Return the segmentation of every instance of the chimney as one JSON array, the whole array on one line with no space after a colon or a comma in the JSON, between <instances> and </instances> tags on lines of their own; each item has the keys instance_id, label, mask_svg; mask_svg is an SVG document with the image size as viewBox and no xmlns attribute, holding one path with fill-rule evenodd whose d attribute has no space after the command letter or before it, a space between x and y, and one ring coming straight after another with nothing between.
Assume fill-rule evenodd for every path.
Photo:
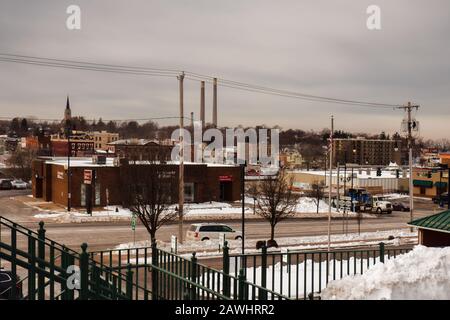
<instances>
[{"instance_id":1,"label":"chimney","mask_svg":"<svg viewBox=\"0 0 450 320\"><path fill-rule=\"evenodd\" d=\"M214 78L213 81L213 126L216 127L217 127L217 78Z\"/></svg>"},{"instance_id":2,"label":"chimney","mask_svg":"<svg viewBox=\"0 0 450 320\"><path fill-rule=\"evenodd\" d=\"M204 129L205 125L205 81L201 81L201 88L200 107L200 118L202 125L202 130Z\"/></svg>"}]
</instances>

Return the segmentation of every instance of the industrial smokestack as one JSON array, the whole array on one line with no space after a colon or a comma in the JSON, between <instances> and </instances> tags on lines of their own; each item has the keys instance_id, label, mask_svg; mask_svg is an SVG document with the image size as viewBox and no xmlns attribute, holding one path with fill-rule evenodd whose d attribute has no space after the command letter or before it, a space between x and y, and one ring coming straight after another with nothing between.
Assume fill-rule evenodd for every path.
<instances>
[{"instance_id":1,"label":"industrial smokestack","mask_svg":"<svg viewBox=\"0 0 450 320\"><path fill-rule=\"evenodd\" d=\"M190 121L191 125L192 130L194 127L194 112L191 112L191 123Z\"/></svg>"},{"instance_id":2,"label":"industrial smokestack","mask_svg":"<svg viewBox=\"0 0 450 320\"><path fill-rule=\"evenodd\" d=\"M213 126L216 127L217 127L217 78L214 78L213 81Z\"/></svg>"},{"instance_id":3,"label":"industrial smokestack","mask_svg":"<svg viewBox=\"0 0 450 320\"><path fill-rule=\"evenodd\" d=\"M200 117L202 128L203 130L205 126L205 81L201 81L201 88L200 107Z\"/></svg>"}]
</instances>

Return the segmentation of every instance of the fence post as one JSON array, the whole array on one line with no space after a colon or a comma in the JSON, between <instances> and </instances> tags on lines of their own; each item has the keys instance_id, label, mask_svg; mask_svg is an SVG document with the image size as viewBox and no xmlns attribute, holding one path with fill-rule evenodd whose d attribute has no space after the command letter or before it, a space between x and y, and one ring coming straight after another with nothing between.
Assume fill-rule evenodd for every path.
<instances>
[{"instance_id":1,"label":"fence post","mask_svg":"<svg viewBox=\"0 0 450 320\"><path fill-rule=\"evenodd\" d=\"M385 245L382 241L381 243L380 241L379 246L380 262L383 263L385 262Z\"/></svg>"},{"instance_id":2,"label":"fence post","mask_svg":"<svg viewBox=\"0 0 450 320\"><path fill-rule=\"evenodd\" d=\"M36 250L35 246L36 244L36 240L33 236L30 231L28 234L28 262L29 266L28 273L28 299L31 300L35 300L35 293L36 287L35 289L36 281Z\"/></svg>"},{"instance_id":3,"label":"fence post","mask_svg":"<svg viewBox=\"0 0 450 320\"><path fill-rule=\"evenodd\" d=\"M45 265L43 262L45 259L45 234L46 230L44 228L44 222L40 220L39 224L38 235L38 255L39 261L38 265L40 269L42 270L45 269ZM45 277L42 271L38 271L38 300L45 300ZM53 264L53 260L49 263Z\"/></svg>"},{"instance_id":4,"label":"fence post","mask_svg":"<svg viewBox=\"0 0 450 320\"><path fill-rule=\"evenodd\" d=\"M129 264L127 265L126 282L126 294L128 298L128 299L132 300L133 284L133 271L131 271L131 264Z\"/></svg>"},{"instance_id":5,"label":"fence post","mask_svg":"<svg viewBox=\"0 0 450 320\"><path fill-rule=\"evenodd\" d=\"M264 243L261 249L262 249L261 262L261 287L265 289L260 289L259 298L261 300L267 300L267 291L265 290L267 286L267 247L265 243Z\"/></svg>"},{"instance_id":6,"label":"fence post","mask_svg":"<svg viewBox=\"0 0 450 320\"><path fill-rule=\"evenodd\" d=\"M89 298L89 256L87 252L87 244L83 243L81 246L82 251L79 256L80 264L80 297L79 295L80 300L88 300Z\"/></svg>"},{"instance_id":7,"label":"fence post","mask_svg":"<svg viewBox=\"0 0 450 320\"><path fill-rule=\"evenodd\" d=\"M230 297L230 279L229 274L230 270L229 257L229 251L228 242L226 241L224 242L223 251L223 274L224 272L223 279L223 295L227 297Z\"/></svg>"},{"instance_id":8,"label":"fence post","mask_svg":"<svg viewBox=\"0 0 450 320\"><path fill-rule=\"evenodd\" d=\"M196 252L194 252L192 253L191 262L191 270L190 279L192 282L197 283L197 263ZM196 300L197 298L196 293L197 289L195 285L191 285L190 296L190 300Z\"/></svg>"},{"instance_id":9,"label":"fence post","mask_svg":"<svg viewBox=\"0 0 450 320\"><path fill-rule=\"evenodd\" d=\"M158 298L158 271L156 268L152 268L152 275L151 273L152 279L152 300L157 300ZM156 267L158 267L158 254L156 242L157 241L153 240L151 245L152 251L152 260L151 264Z\"/></svg>"},{"instance_id":10,"label":"fence post","mask_svg":"<svg viewBox=\"0 0 450 320\"><path fill-rule=\"evenodd\" d=\"M246 280L245 272L243 268L242 267L239 271L238 280L239 289L238 298L240 300L246 300L246 292L245 294L246 288L245 289L246 284L245 282Z\"/></svg>"}]
</instances>

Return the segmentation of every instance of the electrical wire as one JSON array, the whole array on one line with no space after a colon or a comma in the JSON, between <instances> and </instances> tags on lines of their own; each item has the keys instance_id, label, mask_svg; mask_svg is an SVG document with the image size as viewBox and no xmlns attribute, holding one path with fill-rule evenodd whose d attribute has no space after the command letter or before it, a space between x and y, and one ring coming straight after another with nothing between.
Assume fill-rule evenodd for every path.
<instances>
[{"instance_id":1,"label":"electrical wire","mask_svg":"<svg viewBox=\"0 0 450 320\"><path fill-rule=\"evenodd\" d=\"M0 62L20 63L25 64L42 66L60 68L73 69L124 74L165 77L175 77L183 71L173 69L151 68L130 66L107 64L49 58L34 56L0 53ZM335 98L323 96L312 95L299 92L290 91L277 89L241 82L219 78L216 79L219 86L251 92L285 97L317 102L322 102L346 105L354 106L378 108L395 108L401 106L397 104L392 104ZM214 82L214 77L187 71L185 74L187 80L197 81Z\"/></svg>"}]
</instances>

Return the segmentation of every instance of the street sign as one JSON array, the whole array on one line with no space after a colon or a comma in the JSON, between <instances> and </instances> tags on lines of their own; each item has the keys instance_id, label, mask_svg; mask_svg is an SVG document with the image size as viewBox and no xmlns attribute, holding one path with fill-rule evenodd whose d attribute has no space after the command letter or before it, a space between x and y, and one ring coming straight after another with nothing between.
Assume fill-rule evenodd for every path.
<instances>
[{"instance_id":1,"label":"street sign","mask_svg":"<svg viewBox=\"0 0 450 320\"><path fill-rule=\"evenodd\" d=\"M86 169L84 171L84 184L91 184L92 182L92 170Z\"/></svg>"},{"instance_id":2,"label":"street sign","mask_svg":"<svg viewBox=\"0 0 450 320\"><path fill-rule=\"evenodd\" d=\"M133 213L132 215L131 222L131 227L134 232L136 228L136 214Z\"/></svg>"},{"instance_id":3,"label":"street sign","mask_svg":"<svg viewBox=\"0 0 450 320\"><path fill-rule=\"evenodd\" d=\"M177 254L177 237L176 235L172 235L171 238L171 253Z\"/></svg>"},{"instance_id":4,"label":"street sign","mask_svg":"<svg viewBox=\"0 0 450 320\"><path fill-rule=\"evenodd\" d=\"M289 256L288 250L287 248L283 248L281 249L282 257L282 262L288 264L289 262L288 256Z\"/></svg>"}]
</instances>

